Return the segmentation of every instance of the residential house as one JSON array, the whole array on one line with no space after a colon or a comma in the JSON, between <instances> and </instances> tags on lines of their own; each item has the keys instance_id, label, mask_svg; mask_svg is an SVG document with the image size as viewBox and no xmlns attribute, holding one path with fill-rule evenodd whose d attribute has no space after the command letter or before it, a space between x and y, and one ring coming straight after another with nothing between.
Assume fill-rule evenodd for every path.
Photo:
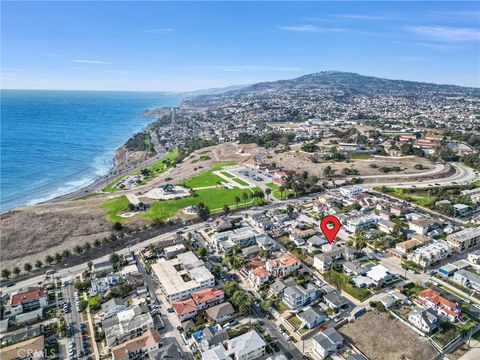
<instances>
[{"instance_id":1,"label":"residential house","mask_svg":"<svg viewBox=\"0 0 480 360\"><path fill-rule=\"evenodd\" d=\"M414 231L416 233L421 235L425 235L431 231L436 229L440 227L441 223L437 220L430 218L419 218L421 219L409 221L408 225L410 230Z\"/></svg>"},{"instance_id":2,"label":"residential house","mask_svg":"<svg viewBox=\"0 0 480 360\"><path fill-rule=\"evenodd\" d=\"M0 349L0 359L5 360L40 360L47 359L44 352L45 346L45 340L43 335L26 340L18 342Z\"/></svg>"},{"instance_id":3,"label":"residential house","mask_svg":"<svg viewBox=\"0 0 480 360\"><path fill-rule=\"evenodd\" d=\"M213 320L217 323L222 323L230 319L235 316L235 311L233 307L229 302L225 302L214 306L207 309L206 313L208 317L209 318Z\"/></svg>"},{"instance_id":4,"label":"residential house","mask_svg":"<svg viewBox=\"0 0 480 360\"><path fill-rule=\"evenodd\" d=\"M287 305L291 309L296 309L305 305L316 299L319 289L318 287L310 283L309 282L305 288L299 285L289 286L284 289L283 296L283 300Z\"/></svg>"},{"instance_id":5,"label":"residential house","mask_svg":"<svg viewBox=\"0 0 480 360\"><path fill-rule=\"evenodd\" d=\"M147 308L142 306L133 306L117 313L116 315L102 321L102 327L105 334L105 339L107 346L111 347L126 341L137 337L141 335L146 331L154 327L154 322L152 317Z\"/></svg>"},{"instance_id":6,"label":"residential house","mask_svg":"<svg viewBox=\"0 0 480 360\"><path fill-rule=\"evenodd\" d=\"M200 310L216 305L224 301L224 292L222 289L218 289L213 287L199 290L192 293L191 296L197 307L199 311Z\"/></svg>"},{"instance_id":7,"label":"residential house","mask_svg":"<svg viewBox=\"0 0 480 360\"><path fill-rule=\"evenodd\" d=\"M118 275L114 274L110 274L101 278L93 279L91 282L90 290L89 291L91 295L95 295L101 293L106 290L113 286L117 285L118 281L120 278Z\"/></svg>"},{"instance_id":8,"label":"residential house","mask_svg":"<svg viewBox=\"0 0 480 360\"><path fill-rule=\"evenodd\" d=\"M227 341L227 353L232 356L236 360L251 360L260 358L266 354L266 345L265 341L261 338L255 330L251 330L251 331Z\"/></svg>"},{"instance_id":9,"label":"residential house","mask_svg":"<svg viewBox=\"0 0 480 360\"><path fill-rule=\"evenodd\" d=\"M466 287L471 288L475 290L480 290L480 276L475 273L468 271L464 269L461 269L454 273L453 279L463 286Z\"/></svg>"},{"instance_id":10,"label":"residential house","mask_svg":"<svg viewBox=\"0 0 480 360\"><path fill-rule=\"evenodd\" d=\"M459 306L455 303L441 296L439 292L429 288L420 292L418 296L418 301L426 307L432 309L439 315L444 317L453 322L457 320L461 313Z\"/></svg>"},{"instance_id":11,"label":"residential house","mask_svg":"<svg viewBox=\"0 0 480 360\"><path fill-rule=\"evenodd\" d=\"M336 261L343 258L348 261L354 260L355 254L355 250L350 247L339 247L335 249L326 253L318 254L314 255L314 266L318 271L323 272L329 270L332 264Z\"/></svg>"},{"instance_id":12,"label":"residential house","mask_svg":"<svg viewBox=\"0 0 480 360\"><path fill-rule=\"evenodd\" d=\"M273 276L277 277L284 276L293 272L297 270L301 267L301 263L295 256L290 253L285 253L278 258L267 261L266 266L266 270L270 272Z\"/></svg>"},{"instance_id":13,"label":"residential house","mask_svg":"<svg viewBox=\"0 0 480 360\"><path fill-rule=\"evenodd\" d=\"M102 309L100 313L102 319L105 319L112 316L121 311L126 309L127 305L123 299L116 297L114 297L101 305L101 309Z\"/></svg>"},{"instance_id":14,"label":"residential house","mask_svg":"<svg viewBox=\"0 0 480 360\"><path fill-rule=\"evenodd\" d=\"M429 308L427 309L418 309L418 308L411 311L408 316L408 321L416 327L426 333L429 333L437 329L439 325L439 321L433 310Z\"/></svg>"},{"instance_id":15,"label":"residential house","mask_svg":"<svg viewBox=\"0 0 480 360\"><path fill-rule=\"evenodd\" d=\"M161 337L156 329L150 329L140 336L127 341L121 344L111 347L112 360L127 360L145 358L150 358L149 355L154 351L158 349L161 345Z\"/></svg>"},{"instance_id":16,"label":"residential house","mask_svg":"<svg viewBox=\"0 0 480 360\"><path fill-rule=\"evenodd\" d=\"M228 331L224 329L217 325L212 326L208 326L203 329L196 332L191 336L195 342L197 346L201 351L205 351L213 347L223 343L229 339Z\"/></svg>"},{"instance_id":17,"label":"residential house","mask_svg":"<svg viewBox=\"0 0 480 360\"><path fill-rule=\"evenodd\" d=\"M379 286L385 282L397 276L395 273L394 273L389 269L382 265L377 265L372 267L368 272L367 270L366 276L374 280L376 285Z\"/></svg>"},{"instance_id":18,"label":"residential house","mask_svg":"<svg viewBox=\"0 0 480 360\"><path fill-rule=\"evenodd\" d=\"M262 267L257 267L257 268L250 270L248 274L248 279L254 286L254 287L258 289L259 287L269 281L271 274L269 271Z\"/></svg>"},{"instance_id":19,"label":"residential house","mask_svg":"<svg viewBox=\"0 0 480 360\"><path fill-rule=\"evenodd\" d=\"M193 299L186 299L188 300L184 300L173 303L172 306L180 320L180 321L184 321L192 318L196 316L199 310Z\"/></svg>"},{"instance_id":20,"label":"residential house","mask_svg":"<svg viewBox=\"0 0 480 360\"><path fill-rule=\"evenodd\" d=\"M346 298L342 296L336 291L332 291L332 292L326 294L323 298L323 302L329 307L336 310L337 309L344 309L349 307L349 302Z\"/></svg>"},{"instance_id":21,"label":"residential house","mask_svg":"<svg viewBox=\"0 0 480 360\"><path fill-rule=\"evenodd\" d=\"M333 328L328 328L317 335L312 339L313 345L313 349L314 353L320 357L320 359L324 359L333 354L337 352L343 345L344 340L341 334Z\"/></svg>"},{"instance_id":22,"label":"residential house","mask_svg":"<svg viewBox=\"0 0 480 360\"><path fill-rule=\"evenodd\" d=\"M298 315L298 316L302 322L302 323L301 327L305 327L309 329L313 329L314 328L320 324L325 321L326 317L321 311L311 307L310 307Z\"/></svg>"},{"instance_id":23,"label":"residential house","mask_svg":"<svg viewBox=\"0 0 480 360\"><path fill-rule=\"evenodd\" d=\"M91 271L96 277L102 277L112 272L113 272L113 266L111 262L109 261L105 261L101 262L93 263Z\"/></svg>"}]
</instances>

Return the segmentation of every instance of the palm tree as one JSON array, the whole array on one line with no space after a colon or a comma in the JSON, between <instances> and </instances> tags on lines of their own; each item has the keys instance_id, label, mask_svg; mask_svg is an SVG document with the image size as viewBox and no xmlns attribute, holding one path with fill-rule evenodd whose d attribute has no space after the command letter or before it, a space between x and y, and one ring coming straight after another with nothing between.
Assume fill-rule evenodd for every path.
<instances>
[{"instance_id":1,"label":"palm tree","mask_svg":"<svg viewBox=\"0 0 480 360\"><path fill-rule=\"evenodd\" d=\"M249 195L250 198L252 203L254 203L254 201L256 197L256 192L251 192Z\"/></svg>"},{"instance_id":2,"label":"palm tree","mask_svg":"<svg viewBox=\"0 0 480 360\"><path fill-rule=\"evenodd\" d=\"M279 190L281 195L281 199L285 198L284 197L285 188L283 185L279 187Z\"/></svg>"},{"instance_id":3,"label":"palm tree","mask_svg":"<svg viewBox=\"0 0 480 360\"><path fill-rule=\"evenodd\" d=\"M83 249L80 245L77 244L74 248L75 253L78 254L82 253Z\"/></svg>"},{"instance_id":4,"label":"palm tree","mask_svg":"<svg viewBox=\"0 0 480 360\"><path fill-rule=\"evenodd\" d=\"M230 211L230 209L228 205L226 203L223 207L223 209L224 213L228 214Z\"/></svg>"},{"instance_id":5,"label":"palm tree","mask_svg":"<svg viewBox=\"0 0 480 360\"><path fill-rule=\"evenodd\" d=\"M241 200L240 197L236 196L235 199L237 209Z\"/></svg>"},{"instance_id":6,"label":"palm tree","mask_svg":"<svg viewBox=\"0 0 480 360\"><path fill-rule=\"evenodd\" d=\"M55 260L55 258L53 256L49 255L47 255L45 259L45 260L50 266Z\"/></svg>"},{"instance_id":7,"label":"palm tree","mask_svg":"<svg viewBox=\"0 0 480 360\"><path fill-rule=\"evenodd\" d=\"M36 260L35 265L36 268L38 269L42 267L43 266L43 262L40 260Z\"/></svg>"},{"instance_id":8,"label":"palm tree","mask_svg":"<svg viewBox=\"0 0 480 360\"><path fill-rule=\"evenodd\" d=\"M267 202L269 202L269 198L272 191L270 188L266 188L268 189L265 189L265 193L267 198Z\"/></svg>"},{"instance_id":9,"label":"palm tree","mask_svg":"<svg viewBox=\"0 0 480 360\"><path fill-rule=\"evenodd\" d=\"M2 278L7 279L10 277L11 273L8 269L3 269L1 272L1 274Z\"/></svg>"},{"instance_id":10,"label":"palm tree","mask_svg":"<svg viewBox=\"0 0 480 360\"><path fill-rule=\"evenodd\" d=\"M246 202L248 199L248 194L245 192L242 193L242 198L244 202L244 206L246 206Z\"/></svg>"},{"instance_id":11,"label":"palm tree","mask_svg":"<svg viewBox=\"0 0 480 360\"><path fill-rule=\"evenodd\" d=\"M15 268L14 266L13 273L16 275L14 276L18 276L21 272L21 269L17 266Z\"/></svg>"},{"instance_id":12,"label":"palm tree","mask_svg":"<svg viewBox=\"0 0 480 360\"><path fill-rule=\"evenodd\" d=\"M24 264L23 268L26 272L30 272L32 270L32 266L31 264L27 262L27 263Z\"/></svg>"}]
</instances>

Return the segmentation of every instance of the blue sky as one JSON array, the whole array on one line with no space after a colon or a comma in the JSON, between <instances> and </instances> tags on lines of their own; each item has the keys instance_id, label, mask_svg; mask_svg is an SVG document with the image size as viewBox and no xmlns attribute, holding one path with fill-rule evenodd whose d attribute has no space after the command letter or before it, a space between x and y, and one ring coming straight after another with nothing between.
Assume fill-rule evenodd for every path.
<instances>
[{"instance_id":1,"label":"blue sky","mask_svg":"<svg viewBox=\"0 0 480 360\"><path fill-rule=\"evenodd\" d=\"M299 2L114 2L2 1L1 32L2 88L108 90L158 90L183 91L297 77L304 74L325 70L349 71L381 77L475 86L480 86L480 2Z\"/></svg>"}]
</instances>

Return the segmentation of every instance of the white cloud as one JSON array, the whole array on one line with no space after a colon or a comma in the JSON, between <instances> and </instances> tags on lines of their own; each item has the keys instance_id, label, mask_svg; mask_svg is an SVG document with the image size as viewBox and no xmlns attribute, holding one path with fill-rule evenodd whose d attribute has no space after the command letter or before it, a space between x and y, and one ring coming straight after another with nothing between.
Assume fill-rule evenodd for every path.
<instances>
[{"instance_id":1,"label":"white cloud","mask_svg":"<svg viewBox=\"0 0 480 360\"><path fill-rule=\"evenodd\" d=\"M435 50L451 50L452 48L452 47L445 45L441 44L429 43L425 43L419 42L421 43L417 43L417 45Z\"/></svg>"},{"instance_id":2,"label":"white cloud","mask_svg":"<svg viewBox=\"0 0 480 360\"><path fill-rule=\"evenodd\" d=\"M473 28L461 28L453 27L431 26L406 26L405 30L425 38L442 41L452 41L456 42L461 41L478 41L480 38L480 30Z\"/></svg>"},{"instance_id":3,"label":"white cloud","mask_svg":"<svg viewBox=\"0 0 480 360\"><path fill-rule=\"evenodd\" d=\"M389 19L388 17L376 15L360 14L337 14L333 17L344 19L359 20L384 20Z\"/></svg>"},{"instance_id":4,"label":"white cloud","mask_svg":"<svg viewBox=\"0 0 480 360\"><path fill-rule=\"evenodd\" d=\"M165 33L172 32L175 30L171 28L154 28L152 29L147 29L141 30L142 32L147 33Z\"/></svg>"},{"instance_id":5,"label":"white cloud","mask_svg":"<svg viewBox=\"0 0 480 360\"><path fill-rule=\"evenodd\" d=\"M93 64L110 64L110 62L102 61L98 60L84 59L75 59L71 61L78 63Z\"/></svg>"},{"instance_id":6,"label":"white cloud","mask_svg":"<svg viewBox=\"0 0 480 360\"><path fill-rule=\"evenodd\" d=\"M278 26L277 28L285 31L296 32L322 32L326 33L337 32L344 32L348 30L341 28L334 28L320 27L313 25L308 24L304 24L302 25L282 26Z\"/></svg>"}]
</instances>

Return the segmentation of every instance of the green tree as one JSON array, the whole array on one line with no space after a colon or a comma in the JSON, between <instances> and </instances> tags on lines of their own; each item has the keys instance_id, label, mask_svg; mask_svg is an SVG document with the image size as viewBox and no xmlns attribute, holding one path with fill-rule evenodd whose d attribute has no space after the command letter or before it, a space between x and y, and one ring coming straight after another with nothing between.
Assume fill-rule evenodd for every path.
<instances>
[{"instance_id":1,"label":"green tree","mask_svg":"<svg viewBox=\"0 0 480 360\"><path fill-rule=\"evenodd\" d=\"M36 260L35 265L36 268L38 269L42 267L43 265L42 261L40 260Z\"/></svg>"},{"instance_id":2,"label":"green tree","mask_svg":"<svg viewBox=\"0 0 480 360\"><path fill-rule=\"evenodd\" d=\"M232 297L235 292L237 291L238 287L237 283L234 281L228 281L224 283L224 290L227 295L227 296Z\"/></svg>"},{"instance_id":3,"label":"green tree","mask_svg":"<svg viewBox=\"0 0 480 360\"><path fill-rule=\"evenodd\" d=\"M55 258L53 256L49 255L47 255L45 259L46 263L48 263L50 266L55 260Z\"/></svg>"},{"instance_id":4,"label":"green tree","mask_svg":"<svg viewBox=\"0 0 480 360\"><path fill-rule=\"evenodd\" d=\"M198 247L197 254L200 258L204 258L207 254L207 249L204 247L200 247L199 249Z\"/></svg>"},{"instance_id":5,"label":"green tree","mask_svg":"<svg viewBox=\"0 0 480 360\"><path fill-rule=\"evenodd\" d=\"M218 264L213 264L210 270L213 275L217 277L218 277L221 271L221 266Z\"/></svg>"},{"instance_id":6,"label":"green tree","mask_svg":"<svg viewBox=\"0 0 480 360\"><path fill-rule=\"evenodd\" d=\"M267 202L270 201L270 195L272 191L270 188L266 188L268 189L265 189L266 199L267 197Z\"/></svg>"},{"instance_id":7,"label":"green tree","mask_svg":"<svg viewBox=\"0 0 480 360\"><path fill-rule=\"evenodd\" d=\"M119 222L118 221L113 223L112 228L115 231L121 231L123 229L123 225Z\"/></svg>"},{"instance_id":8,"label":"green tree","mask_svg":"<svg viewBox=\"0 0 480 360\"><path fill-rule=\"evenodd\" d=\"M81 254L83 252L83 248L79 245L76 245L74 248L74 252L77 254Z\"/></svg>"},{"instance_id":9,"label":"green tree","mask_svg":"<svg viewBox=\"0 0 480 360\"><path fill-rule=\"evenodd\" d=\"M54 256L56 261L59 262L62 260L62 254L58 252L56 252Z\"/></svg>"},{"instance_id":10,"label":"green tree","mask_svg":"<svg viewBox=\"0 0 480 360\"><path fill-rule=\"evenodd\" d=\"M29 272L31 271L33 267L32 266L31 264L27 262L28 263L25 263L23 267L24 271Z\"/></svg>"},{"instance_id":11,"label":"green tree","mask_svg":"<svg viewBox=\"0 0 480 360\"><path fill-rule=\"evenodd\" d=\"M109 259L112 264L113 266L114 264L114 266L120 262L120 256L116 253L115 252L110 255L110 259Z\"/></svg>"},{"instance_id":12,"label":"green tree","mask_svg":"<svg viewBox=\"0 0 480 360\"><path fill-rule=\"evenodd\" d=\"M285 190L285 186L281 185L279 188L280 193L281 197L281 199L284 199L284 195L286 188Z\"/></svg>"},{"instance_id":13,"label":"green tree","mask_svg":"<svg viewBox=\"0 0 480 360\"><path fill-rule=\"evenodd\" d=\"M246 203L249 197L247 193L245 192L242 193L242 197L244 204L245 207L246 205Z\"/></svg>"},{"instance_id":14,"label":"green tree","mask_svg":"<svg viewBox=\"0 0 480 360\"><path fill-rule=\"evenodd\" d=\"M63 258L67 258L70 257L71 253L68 249L64 249L66 250L63 250L62 255Z\"/></svg>"},{"instance_id":15,"label":"green tree","mask_svg":"<svg viewBox=\"0 0 480 360\"><path fill-rule=\"evenodd\" d=\"M2 269L1 274L2 278L7 279L11 276L11 274L10 270L6 269Z\"/></svg>"},{"instance_id":16,"label":"green tree","mask_svg":"<svg viewBox=\"0 0 480 360\"><path fill-rule=\"evenodd\" d=\"M16 275L14 276L18 276L21 272L21 269L17 266L15 268L14 266L13 273Z\"/></svg>"},{"instance_id":17,"label":"green tree","mask_svg":"<svg viewBox=\"0 0 480 360\"><path fill-rule=\"evenodd\" d=\"M204 221L206 221L210 216L210 211L208 207L204 204L201 201L197 206L197 214L200 219Z\"/></svg>"},{"instance_id":18,"label":"green tree","mask_svg":"<svg viewBox=\"0 0 480 360\"><path fill-rule=\"evenodd\" d=\"M83 245L85 251L87 251L91 249L92 248L92 244L91 243L87 241L84 245L84 247Z\"/></svg>"},{"instance_id":19,"label":"green tree","mask_svg":"<svg viewBox=\"0 0 480 360\"><path fill-rule=\"evenodd\" d=\"M99 239L95 239L93 244L95 247L99 247L101 245L101 241Z\"/></svg>"},{"instance_id":20,"label":"green tree","mask_svg":"<svg viewBox=\"0 0 480 360\"><path fill-rule=\"evenodd\" d=\"M237 209L239 206L239 204L241 200L239 196L235 196L235 201Z\"/></svg>"},{"instance_id":21,"label":"green tree","mask_svg":"<svg viewBox=\"0 0 480 360\"><path fill-rule=\"evenodd\" d=\"M337 170L333 169L329 164L328 166L324 168L323 172L324 176L328 179L332 179L330 178L333 177L336 171Z\"/></svg>"},{"instance_id":22,"label":"green tree","mask_svg":"<svg viewBox=\"0 0 480 360\"><path fill-rule=\"evenodd\" d=\"M231 213L230 212L230 209L228 205L226 203L223 207L223 212L227 214Z\"/></svg>"}]
</instances>

